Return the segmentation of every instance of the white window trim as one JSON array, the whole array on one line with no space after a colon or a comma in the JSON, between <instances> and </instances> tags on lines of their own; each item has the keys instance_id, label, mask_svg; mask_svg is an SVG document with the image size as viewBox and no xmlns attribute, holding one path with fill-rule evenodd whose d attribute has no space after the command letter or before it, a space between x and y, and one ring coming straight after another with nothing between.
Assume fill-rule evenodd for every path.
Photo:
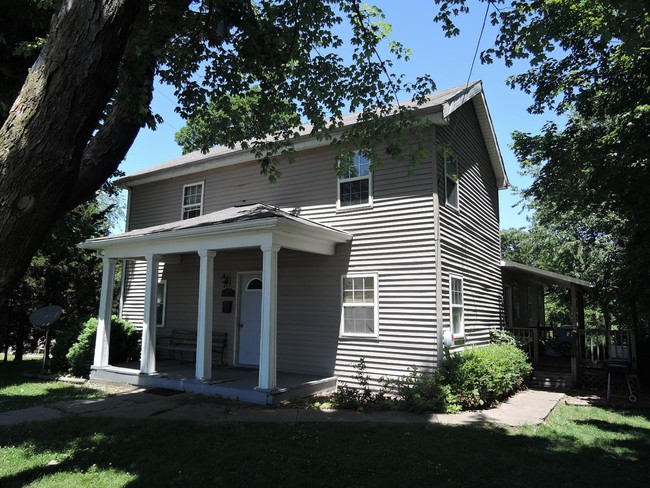
<instances>
[{"instance_id":1,"label":"white window trim","mask_svg":"<svg viewBox=\"0 0 650 488\"><path fill-rule=\"evenodd\" d=\"M457 205L450 203L447 196L448 192L448 183L449 179L447 173L447 156L444 159L444 174L445 194L444 192L445 200L445 206L446 206L455 210L460 211L460 200L461 202L460 193L460 174L458 158L452 158L455 160L456 166L458 173L458 181L456 181Z\"/></svg>"},{"instance_id":2,"label":"white window trim","mask_svg":"<svg viewBox=\"0 0 650 488\"><path fill-rule=\"evenodd\" d=\"M167 290L167 280L163 279L158 281L158 285L163 285L162 317L159 324L157 314L156 317L156 327L165 327L166 315Z\"/></svg>"},{"instance_id":3,"label":"white window trim","mask_svg":"<svg viewBox=\"0 0 650 488\"><path fill-rule=\"evenodd\" d=\"M454 335L455 339L461 338L465 338L465 318L464 309L465 299L464 280L462 276L450 274L448 286L449 290L449 326L450 330ZM462 305L454 305L452 299L452 281L455 279L460 280L461 286L461 293ZM453 330L453 310L455 307L460 308L462 312L461 317L460 332L456 334Z\"/></svg>"},{"instance_id":4,"label":"white window trim","mask_svg":"<svg viewBox=\"0 0 650 488\"><path fill-rule=\"evenodd\" d=\"M371 338L378 338L379 334L379 322L378 305L379 299L378 294L379 284L378 274L374 273L349 273L341 275L340 288L341 320L340 318L340 337ZM345 312L345 308L356 306L353 304L344 305L345 278L363 278L371 277L374 281L374 301L373 305L374 309L374 334L353 333L345 332L344 328ZM364 304L366 307L368 304Z\"/></svg>"},{"instance_id":5,"label":"white window trim","mask_svg":"<svg viewBox=\"0 0 650 488\"><path fill-rule=\"evenodd\" d=\"M337 177L336 183L337 185L337 212L342 212L364 208L373 208L373 171L369 171L368 176L361 176L350 178L344 178ZM342 206L341 203L341 183L348 182L358 181L368 179L369 190L368 203ZM359 151L355 151L354 155L359 154Z\"/></svg>"},{"instance_id":6,"label":"white window trim","mask_svg":"<svg viewBox=\"0 0 650 488\"><path fill-rule=\"evenodd\" d=\"M186 220L182 217L184 217L186 207L185 203L185 188L193 186L201 186L201 190L200 215L203 215L204 202L205 198L205 181L200 181L198 182L190 183L183 186L181 197L181 220Z\"/></svg>"}]
</instances>

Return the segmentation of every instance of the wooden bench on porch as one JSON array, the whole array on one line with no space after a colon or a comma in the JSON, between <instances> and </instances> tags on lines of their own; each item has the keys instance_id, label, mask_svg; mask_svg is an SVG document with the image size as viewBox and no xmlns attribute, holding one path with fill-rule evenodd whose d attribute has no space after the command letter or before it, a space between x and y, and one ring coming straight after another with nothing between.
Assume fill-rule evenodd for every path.
<instances>
[{"instance_id":1,"label":"wooden bench on porch","mask_svg":"<svg viewBox=\"0 0 650 488\"><path fill-rule=\"evenodd\" d=\"M186 360L186 355L191 359L195 358L197 348L196 333L193 331L181 329L165 329L157 330L156 347L157 352L166 354L171 358L176 358L177 352L181 360ZM223 332L213 332L212 337L212 346L213 358L218 355L222 364L224 364L224 354L227 342L227 333Z\"/></svg>"}]
</instances>

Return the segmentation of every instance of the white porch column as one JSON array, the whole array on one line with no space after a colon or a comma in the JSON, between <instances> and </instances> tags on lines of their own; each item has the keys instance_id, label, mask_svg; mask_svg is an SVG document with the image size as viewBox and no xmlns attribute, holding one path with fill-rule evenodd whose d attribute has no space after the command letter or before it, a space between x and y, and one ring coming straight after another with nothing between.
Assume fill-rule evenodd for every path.
<instances>
[{"instance_id":1,"label":"white porch column","mask_svg":"<svg viewBox=\"0 0 650 488\"><path fill-rule=\"evenodd\" d=\"M151 254L145 257L147 262L146 273L146 281L144 311L144 317L142 333L141 360L140 372L144 374L151 374L156 372L155 354L156 348L156 296L158 281L158 271L161 256L157 255Z\"/></svg>"},{"instance_id":2,"label":"white porch column","mask_svg":"<svg viewBox=\"0 0 650 488\"><path fill-rule=\"evenodd\" d=\"M115 276L116 259L103 257L103 268L98 320L93 366L109 366L109 350L111 326L112 304L113 292Z\"/></svg>"},{"instance_id":3,"label":"white porch column","mask_svg":"<svg viewBox=\"0 0 650 488\"><path fill-rule=\"evenodd\" d=\"M196 379L201 380L211 380L212 358L213 300L214 278L214 258L217 252L208 250L197 250L200 257L199 289L197 331L196 370Z\"/></svg>"},{"instance_id":4,"label":"white porch column","mask_svg":"<svg viewBox=\"0 0 650 488\"><path fill-rule=\"evenodd\" d=\"M262 279L263 283L262 296L261 328L260 347L259 378L258 388L262 390L273 390L277 385L276 379L277 333L277 267L278 253L281 247L277 245L264 245L260 247L263 252L263 270Z\"/></svg>"}]
</instances>

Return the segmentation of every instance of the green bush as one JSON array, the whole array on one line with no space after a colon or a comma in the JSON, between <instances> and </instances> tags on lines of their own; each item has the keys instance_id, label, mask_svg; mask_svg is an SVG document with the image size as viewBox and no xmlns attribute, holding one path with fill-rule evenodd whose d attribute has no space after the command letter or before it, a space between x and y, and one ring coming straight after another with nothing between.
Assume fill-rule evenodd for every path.
<instances>
[{"instance_id":1,"label":"green bush","mask_svg":"<svg viewBox=\"0 0 650 488\"><path fill-rule=\"evenodd\" d=\"M351 387L344 383L338 387L332 397L332 405L337 408L352 410L359 410L380 409L388 407L390 400L385 397L385 391L383 388L375 391L370 387L370 377L366 371L365 358L360 358L359 362L353 365L356 371L355 378L360 388Z\"/></svg>"},{"instance_id":2,"label":"green bush","mask_svg":"<svg viewBox=\"0 0 650 488\"><path fill-rule=\"evenodd\" d=\"M84 327L85 321L82 320L71 322L64 322L56 324L55 333L55 341L51 349L51 359L49 363L49 367L52 372L65 374L69 373L70 365L66 356L72 346L76 343L79 336Z\"/></svg>"},{"instance_id":3,"label":"green bush","mask_svg":"<svg viewBox=\"0 0 650 488\"><path fill-rule=\"evenodd\" d=\"M79 334L77 340L71 347L66 355L69 366L68 372L75 376L82 377L88 377L93 360L98 319L93 317L89 319L83 324L83 328ZM137 329L130 323L113 315L112 319L109 355L110 360L113 364L126 362L138 359L140 351L138 342L140 335Z\"/></svg>"},{"instance_id":4,"label":"green bush","mask_svg":"<svg viewBox=\"0 0 650 488\"><path fill-rule=\"evenodd\" d=\"M456 396L459 404L465 409L471 408L488 407L505 398L523 386L525 378L531 373L532 367L528 362L525 353L515 346L510 344L492 344L487 346L467 349L459 353L454 354L442 361L439 369L436 373L440 384L448 385L452 394Z\"/></svg>"},{"instance_id":5,"label":"green bush","mask_svg":"<svg viewBox=\"0 0 650 488\"><path fill-rule=\"evenodd\" d=\"M426 412L431 411L449 413L453 413L458 412L461 408L457 396L452 393L450 385L440 384L439 375L434 373L420 372L417 368L413 368L410 374L387 383L387 387L393 392L397 409L415 412Z\"/></svg>"}]
</instances>

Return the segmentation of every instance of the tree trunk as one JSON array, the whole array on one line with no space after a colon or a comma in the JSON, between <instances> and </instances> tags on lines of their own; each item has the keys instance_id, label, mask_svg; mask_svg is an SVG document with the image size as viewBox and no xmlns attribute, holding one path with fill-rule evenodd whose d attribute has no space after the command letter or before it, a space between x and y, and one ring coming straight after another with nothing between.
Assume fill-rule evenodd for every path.
<instances>
[{"instance_id":1,"label":"tree trunk","mask_svg":"<svg viewBox=\"0 0 650 488\"><path fill-rule=\"evenodd\" d=\"M42 243L51 224L64 211L66 199L77 184L82 156L117 84L118 69L142 0L70 0L64 3L51 29L49 39L31 70L0 132L0 258L0 317L4 316L9 294L26 269L34 253Z\"/></svg>"}]
</instances>

